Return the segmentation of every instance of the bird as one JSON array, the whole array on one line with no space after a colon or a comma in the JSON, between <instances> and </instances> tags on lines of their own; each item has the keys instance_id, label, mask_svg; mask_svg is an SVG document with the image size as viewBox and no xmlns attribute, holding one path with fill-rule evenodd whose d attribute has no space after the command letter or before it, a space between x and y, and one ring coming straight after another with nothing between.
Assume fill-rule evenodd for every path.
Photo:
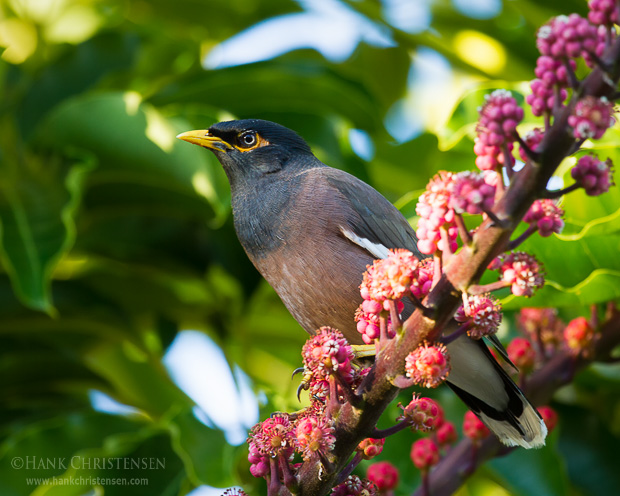
<instances>
[{"instance_id":1,"label":"bird","mask_svg":"<svg viewBox=\"0 0 620 496\"><path fill-rule=\"evenodd\" d=\"M328 166L316 158L306 141L294 131L274 122L257 119L243 119L216 123L207 129L182 132L176 138L209 149L221 163L230 184L233 221L237 236L249 259L276 292L295 319L310 335L324 325L340 330L351 344L362 344L353 316L362 301L359 288L365 270L375 259L387 257L390 249L406 249L421 258L414 229L400 212L374 188L347 172ZM547 431L541 416L491 354L482 340L474 340L464 335L446 345L452 362L447 384L505 445L531 448L543 446Z\"/></svg>"}]
</instances>

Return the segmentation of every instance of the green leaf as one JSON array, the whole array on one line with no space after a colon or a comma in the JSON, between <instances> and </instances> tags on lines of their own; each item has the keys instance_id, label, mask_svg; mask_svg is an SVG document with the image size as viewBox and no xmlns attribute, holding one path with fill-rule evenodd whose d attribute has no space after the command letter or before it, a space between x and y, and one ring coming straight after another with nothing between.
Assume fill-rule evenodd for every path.
<instances>
[{"instance_id":1,"label":"green leaf","mask_svg":"<svg viewBox=\"0 0 620 496\"><path fill-rule=\"evenodd\" d=\"M231 472L232 463L235 452L234 448L228 445L222 432L208 427L199 422L190 410L183 410L171 416L168 426L171 435L173 448L177 454L183 461L187 476L194 485L206 484L219 487L229 486L234 483Z\"/></svg>"},{"instance_id":2,"label":"green leaf","mask_svg":"<svg viewBox=\"0 0 620 496\"><path fill-rule=\"evenodd\" d=\"M545 286L539 290L530 298L522 298L511 295L503 299L503 304L507 310L530 306L555 307L581 306L610 301L620 296L620 265L617 254L620 249L620 235L584 237L574 241L566 241L557 236L546 238L532 236L520 249L534 254L539 261L543 263L546 274Z\"/></svg>"},{"instance_id":3,"label":"green leaf","mask_svg":"<svg viewBox=\"0 0 620 496\"><path fill-rule=\"evenodd\" d=\"M566 462L570 479L574 486L584 495L592 496L604 494L615 494L620 486L620 475L617 465L617 448L619 440L617 435L612 434L602 423L596 414L583 408L558 405L560 436L558 447Z\"/></svg>"},{"instance_id":4,"label":"green leaf","mask_svg":"<svg viewBox=\"0 0 620 496\"><path fill-rule=\"evenodd\" d=\"M63 47L63 52L53 64L48 65L32 83L24 94L20 109L17 115L19 124L24 136L30 136L41 117L56 105L66 99L83 92L96 84L104 77L116 72L129 69L135 61L138 47L138 38L135 34L116 32L106 32L76 46L67 45Z\"/></svg>"},{"instance_id":5,"label":"green leaf","mask_svg":"<svg viewBox=\"0 0 620 496\"><path fill-rule=\"evenodd\" d=\"M211 155L198 147L190 145L174 138L179 132L188 130L189 125L185 121L169 119L152 106L141 102L141 97L136 93L113 93L87 94L68 101L54 109L38 130L37 135L42 142L55 147L77 147L87 150L98 158L99 168L89 181L96 207L117 210L122 207L167 215L171 212L186 216L190 211L208 221L225 214L228 208L216 186L220 167Z\"/></svg>"},{"instance_id":6,"label":"green leaf","mask_svg":"<svg viewBox=\"0 0 620 496\"><path fill-rule=\"evenodd\" d=\"M507 456L492 459L487 465L489 471L501 480L501 486L510 489L510 494L525 496L535 494L539 496L563 496L569 493L569 481L566 467L558 447L558 437L556 433L552 433L547 439L545 448L533 450L526 450L518 448Z\"/></svg>"},{"instance_id":7,"label":"green leaf","mask_svg":"<svg viewBox=\"0 0 620 496\"><path fill-rule=\"evenodd\" d=\"M74 153L68 156L52 155L35 155L31 151L1 155L0 172L4 178L0 182L0 258L12 281L15 292L24 304L34 309L52 313L53 306L50 294L50 279L55 266L62 257L72 247L76 236L74 219L80 204L83 183L86 176L94 167L94 159L89 155Z\"/></svg>"},{"instance_id":8,"label":"green leaf","mask_svg":"<svg viewBox=\"0 0 620 496\"><path fill-rule=\"evenodd\" d=\"M349 120L354 127L375 131L383 129L380 105L362 84L350 80L328 67L322 59L312 52L305 52L303 57L298 53L285 55L275 60L205 72L201 70L171 84L148 100L158 106L174 103L207 103L242 118L247 117L262 118L264 113L288 111L299 113L338 115Z\"/></svg>"}]
</instances>

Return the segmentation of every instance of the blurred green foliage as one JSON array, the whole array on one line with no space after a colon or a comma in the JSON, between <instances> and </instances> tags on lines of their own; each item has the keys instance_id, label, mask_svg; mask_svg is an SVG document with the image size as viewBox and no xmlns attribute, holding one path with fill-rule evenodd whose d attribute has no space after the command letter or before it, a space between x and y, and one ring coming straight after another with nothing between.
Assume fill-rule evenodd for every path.
<instances>
[{"instance_id":1,"label":"blurred green foliage","mask_svg":"<svg viewBox=\"0 0 620 496\"><path fill-rule=\"evenodd\" d=\"M533 36L537 27L553 14L585 11L585 2L551 0L542 5L526 0L506 1L498 14L482 21L461 13L448 0L427 1L433 17L430 28L413 34L390 26L377 0L348 1L343 3L377 25L395 41L392 47L378 47L362 42L346 60L333 63L314 50L297 50L266 61L214 70L203 69L201 61L217 44L269 18L304 11L303 4L288 0L133 1L129 0L6 0L0 4L0 426L0 492L3 496L96 494L177 495L203 484L220 487L242 483L252 495L264 491L263 483L249 476L245 448L228 446L221 431L203 425L192 414L193 402L174 384L160 361L178 331L198 328L220 345L230 363L238 364L268 398L263 411L298 408L289 374L298 364L304 334L247 260L233 233L226 178L210 153L174 139L178 132L207 126L226 117L273 119L300 132L325 162L352 172L380 189L414 222L416 197L434 171L472 169L474 127L481 98L490 88L507 87L518 93L526 93L537 55ZM546 448L535 453L522 451L492 463L469 482L461 494L610 494L620 486L619 475L610 462L620 433L620 370L608 366L588 369L558 395L561 424ZM546 265L549 284L531 300L505 298L508 313L524 305L557 306L566 318L585 312L584 306L620 297L620 193L615 190L596 200L577 192L565 201L567 228L561 236L526 243ZM421 47L435 50L451 64L459 82L437 100L438 115L422 115L425 128L415 139L398 144L385 129L393 106L408 102L412 59ZM165 470L115 470L85 463L65 470L38 467L20 471L13 461L29 457L92 459L147 456L166 460ZM130 487L81 485L29 486L25 477L148 477L149 484ZM407 456L413 436L404 434L387 443L384 456L402 468L402 494L409 494L418 477ZM94 412L87 393L98 389L138 411L124 416ZM366 162L353 151L347 135L352 128L365 131L374 144L374 158ZM616 126L596 148L619 164L620 132ZM439 392L449 419L460 425L464 407L444 390ZM387 426L396 415L395 406L383 419ZM527 126L537 123L530 114Z\"/></svg>"}]
</instances>

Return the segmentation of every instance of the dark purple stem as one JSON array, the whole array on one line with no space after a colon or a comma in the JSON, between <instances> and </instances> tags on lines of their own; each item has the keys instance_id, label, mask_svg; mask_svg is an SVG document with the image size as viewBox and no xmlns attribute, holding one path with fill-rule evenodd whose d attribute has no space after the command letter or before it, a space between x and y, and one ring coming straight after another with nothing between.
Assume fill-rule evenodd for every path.
<instances>
[{"instance_id":1,"label":"dark purple stem","mask_svg":"<svg viewBox=\"0 0 620 496\"><path fill-rule=\"evenodd\" d=\"M359 464L363 458L363 453L358 450L350 462L345 467L339 475L337 480L336 485L341 483L345 481L346 479L353 471Z\"/></svg>"},{"instance_id":2,"label":"dark purple stem","mask_svg":"<svg viewBox=\"0 0 620 496\"><path fill-rule=\"evenodd\" d=\"M369 437L376 439L383 439L394 434L403 430L411 425L408 421L402 421L388 428L384 429L376 429L371 433Z\"/></svg>"},{"instance_id":3,"label":"dark purple stem","mask_svg":"<svg viewBox=\"0 0 620 496\"><path fill-rule=\"evenodd\" d=\"M540 155L536 152L531 149L521 137L517 132L515 138L521 148L525 153L530 160L535 163L539 160Z\"/></svg>"},{"instance_id":4,"label":"dark purple stem","mask_svg":"<svg viewBox=\"0 0 620 496\"><path fill-rule=\"evenodd\" d=\"M472 321L469 321L462 324L459 328L448 335L441 337L441 342L446 345L452 342L456 339L460 337L464 334L470 329L472 325Z\"/></svg>"},{"instance_id":5,"label":"dark purple stem","mask_svg":"<svg viewBox=\"0 0 620 496\"><path fill-rule=\"evenodd\" d=\"M560 197L566 194L576 190L581 187L577 182L572 185L567 187L560 190L551 191L547 190L542 194L542 198L551 199L555 199Z\"/></svg>"},{"instance_id":6,"label":"dark purple stem","mask_svg":"<svg viewBox=\"0 0 620 496\"><path fill-rule=\"evenodd\" d=\"M509 243L507 247L507 251L513 250L517 247L538 230L537 224L532 223L528 227L521 235Z\"/></svg>"}]
</instances>

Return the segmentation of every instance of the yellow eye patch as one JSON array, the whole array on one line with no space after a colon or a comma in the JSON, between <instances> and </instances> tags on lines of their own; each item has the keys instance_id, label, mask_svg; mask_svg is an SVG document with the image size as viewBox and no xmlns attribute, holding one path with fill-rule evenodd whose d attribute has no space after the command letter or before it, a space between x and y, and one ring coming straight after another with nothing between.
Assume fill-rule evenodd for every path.
<instances>
[{"instance_id":1,"label":"yellow eye patch","mask_svg":"<svg viewBox=\"0 0 620 496\"><path fill-rule=\"evenodd\" d=\"M237 143L233 145L236 149L242 152L246 152L254 150L254 149L270 145L270 142L257 133L253 132L244 132L239 135L237 139Z\"/></svg>"}]
</instances>

